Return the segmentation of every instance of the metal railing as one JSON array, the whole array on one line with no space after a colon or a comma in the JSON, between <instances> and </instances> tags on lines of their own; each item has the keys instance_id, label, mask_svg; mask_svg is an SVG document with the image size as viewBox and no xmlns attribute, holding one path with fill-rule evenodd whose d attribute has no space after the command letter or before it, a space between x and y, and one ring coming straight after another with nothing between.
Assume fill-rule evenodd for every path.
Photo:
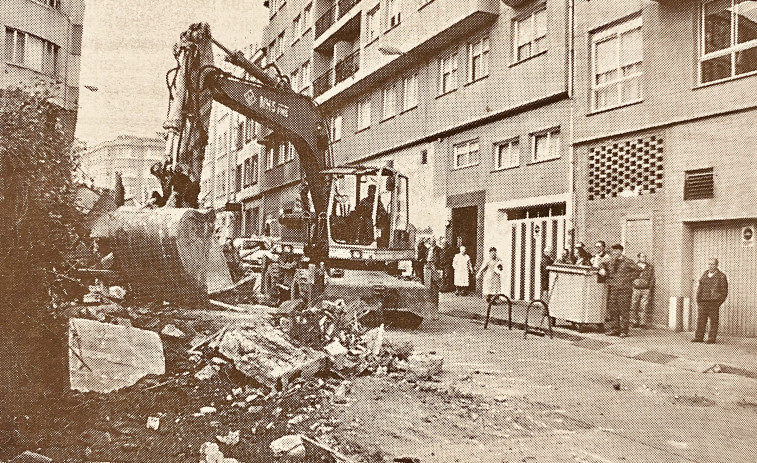
<instances>
[{"instance_id":1,"label":"metal railing","mask_svg":"<svg viewBox=\"0 0 757 463\"><path fill-rule=\"evenodd\" d=\"M317 78L313 82L313 97L317 97L324 93L332 87L332 78L334 70L330 68L327 72Z\"/></svg>"},{"instance_id":2,"label":"metal railing","mask_svg":"<svg viewBox=\"0 0 757 463\"><path fill-rule=\"evenodd\" d=\"M347 56L338 63L336 65L334 69L335 71L335 85L356 74L359 69L360 55L360 51L359 49Z\"/></svg>"},{"instance_id":3,"label":"metal railing","mask_svg":"<svg viewBox=\"0 0 757 463\"><path fill-rule=\"evenodd\" d=\"M315 38L317 38L325 32L336 20L337 4L335 3L321 16L316 20L315 27Z\"/></svg>"},{"instance_id":4,"label":"metal railing","mask_svg":"<svg viewBox=\"0 0 757 463\"><path fill-rule=\"evenodd\" d=\"M337 19L341 18L347 14L360 0L338 0L338 10Z\"/></svg>"}]
</instances>

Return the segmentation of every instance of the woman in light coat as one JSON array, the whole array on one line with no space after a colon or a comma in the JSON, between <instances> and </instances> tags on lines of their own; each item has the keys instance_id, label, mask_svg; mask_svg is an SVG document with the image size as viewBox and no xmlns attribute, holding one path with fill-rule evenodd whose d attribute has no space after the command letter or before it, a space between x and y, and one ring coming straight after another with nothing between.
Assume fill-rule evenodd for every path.
<instances>
[{"instance_id":1,"label":"woman in light coat","mask_svg":"<svg viewBox=\"0 0 757 463\"><path fill-rule=\"evenodd\" d=\"M504 270L503 262L497 255L497 251L495 247L491 247L489 250L489 258L482 266L477 273L476 278L477 280L483 276L482 285L482 292L487 301L490 302L492 298L501 293L501 275Z\"/></svg>"},{"instance_id":2,"label":"woman in light coat","mask_svg":"<svg viewBox=\"0 0 757 463\"><path fill-rule=\"evenodd\" d=\"M465 295L467 291L467 287L469 286L469 275L472 271L472 266L469 255L467 255L465 246L461 246L459 253L455 255L452 266L454 270L454 284L456 287L456 295Z\"/></svg>"}]
</instances>

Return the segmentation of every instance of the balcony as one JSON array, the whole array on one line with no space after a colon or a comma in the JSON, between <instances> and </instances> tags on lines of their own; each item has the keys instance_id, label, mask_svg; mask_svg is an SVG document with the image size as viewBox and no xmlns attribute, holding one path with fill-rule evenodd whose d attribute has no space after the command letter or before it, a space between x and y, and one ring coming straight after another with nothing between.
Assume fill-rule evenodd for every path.
<instances>
[{"instance_id":1,"label":"balcony","mask_svg":"<svg viewBox=\"0 0 757 463\"><path fill-rule=\"evenodd\" d=\"M341 60L332 68L317 78L313 84L314 97L318 97L333 87L356 74L360 68L360 50L358 49Z\"/></svg>"},{"instance_id":2,"label":"balcony","mask_svg":"<svg viewBox=\"0 0 757 463\"><path fill-rule=\"evenodd\" d=\"M358 4L360 0L338 0L329 10L317 19L315 26L315 38L317 38L327 31L334 23L346 15L354 6Z\"/></svg>"}]
</instances>

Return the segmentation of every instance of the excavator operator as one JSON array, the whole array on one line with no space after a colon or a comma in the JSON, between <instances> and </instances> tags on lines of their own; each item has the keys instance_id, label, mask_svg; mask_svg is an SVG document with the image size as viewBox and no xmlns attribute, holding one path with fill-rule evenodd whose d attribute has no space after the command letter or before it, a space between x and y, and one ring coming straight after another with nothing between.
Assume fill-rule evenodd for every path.
<instances>
[{"instance_id":1,"label":"excavator operator","mask_svg":"<svg viewBox=\"0 0 757 463\"><path fill-rule=\"evenodd\" d=\"M376 199L376 185L368 185L367 194L358 204L355 210L359 220L358 227L358 242L365 245L372 243L374 239L374 226L372 217L374 202ZM389 243L389 237L390 217L380 200L377 209L376 221L377 223L376 228L380 229L380 235L377 239L377 246L387 248Z\"/></svg>"}]
</instances>

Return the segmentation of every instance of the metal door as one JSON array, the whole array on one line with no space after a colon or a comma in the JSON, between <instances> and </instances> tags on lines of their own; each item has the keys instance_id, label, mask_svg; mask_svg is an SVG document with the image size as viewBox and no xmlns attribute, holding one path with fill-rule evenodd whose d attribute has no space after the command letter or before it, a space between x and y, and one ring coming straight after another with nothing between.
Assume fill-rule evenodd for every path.
<instances>
[{"instance_id":1,"label":"metal door","mask_svg":"<svg viewBox=\"0 0 757 463\"><path fill-rule=\"evenodd\" d=\"M696 288L699 279L707 267L708 259L713 256L719 260L719 268L727 275L729 286L729 295L720 310L720 332L734 335L756 337L757 333L757 301L755 297L754 289L757 285L757 251L755 247L746 245L742 240L742 227L751 223L729 222L694 228L693 239L692 307L696 305Z\"/></svg>"}]
</instances>

